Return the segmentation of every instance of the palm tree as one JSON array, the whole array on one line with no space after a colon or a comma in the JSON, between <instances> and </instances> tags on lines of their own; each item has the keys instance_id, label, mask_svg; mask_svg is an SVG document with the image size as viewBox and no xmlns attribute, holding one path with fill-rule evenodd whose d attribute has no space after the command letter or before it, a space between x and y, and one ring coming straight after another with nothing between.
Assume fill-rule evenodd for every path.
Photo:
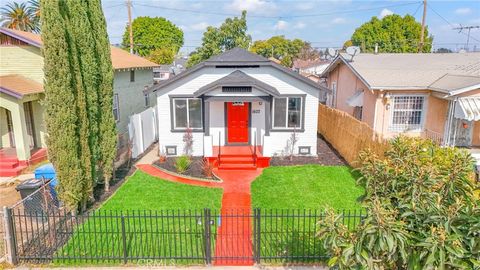
<instances>
[{"instance_id":1,"label":"palm tree","mask_svg":"<svg viewBox=\"0 0 480 270\"><path fill-rule=\"evenodd\" d=\"M25 31L34 32L39 32L40 28L39 25L39 21L33 13L32 15L32 8L23 3L12 2L14 3L9 3L4 7L0 9L0 22L3 27Z\"/></svg>"},{"instance_id":2,"label":"palm tree","mask_svg":"<svg viewBox=\"0 0 480 270\"><path fill-rule=\"evenodd\" d=\"M39 23L40 21L40 4L39 0L29 0L28 2L30 6L27 9L29 13L33 16L35 23Z\"/></svg>"}]
</instances>

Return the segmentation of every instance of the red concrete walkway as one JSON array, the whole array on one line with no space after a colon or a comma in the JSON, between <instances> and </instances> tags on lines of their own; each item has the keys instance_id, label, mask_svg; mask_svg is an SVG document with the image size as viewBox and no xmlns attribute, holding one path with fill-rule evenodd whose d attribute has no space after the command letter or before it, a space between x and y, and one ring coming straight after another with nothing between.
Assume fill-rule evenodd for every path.
<instances>
[{"instance_id":1,"label":"red concrete walkway","mask_svg":"<svg viewBox=\"0 0 480 270\"><path fill-rule=\"evenodd\" d=\"M229 171L215 169L214 172L224 182L218 183L198 181L171 175L151 165L143 164L138 164L137 168L153 176L171 181L198 186L211 187L218 187L223 189L222 206L220 215L221 217L217 230L214 265L220 266L233 265L253 265L252 228L251 197L250 184L262 173L262 169L252 170L227 170Z\"/></svg>"}]
</instances>

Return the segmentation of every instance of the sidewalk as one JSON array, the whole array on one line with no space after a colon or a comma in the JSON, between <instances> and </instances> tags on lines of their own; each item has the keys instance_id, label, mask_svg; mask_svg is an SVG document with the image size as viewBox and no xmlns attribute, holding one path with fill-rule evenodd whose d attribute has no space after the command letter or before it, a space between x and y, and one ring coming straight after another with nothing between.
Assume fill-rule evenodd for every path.
<instances>
[{"instance_id":1,"label":"sidewalk","mask_svg":"<svg viewBox=\"0 0 480 270\"><path fill-rule=\"evenodd\" d=\"M20 266L14 269L21 270L62 270L60 269L70 270L74 269L79 270L91 270L95 269L102 270L114 270L137 269L154 269L177 270L214 270L218 269L233 270L294 270L328 270L328 268L323 266L261 266L263 265L257 266L191 266L187 267L167 266L147 266L126 266L104 267L94 267L96 266L88 267L67 267L57 268L35 267L31 268L26 266Z\"/></svg>"}]
</instances>

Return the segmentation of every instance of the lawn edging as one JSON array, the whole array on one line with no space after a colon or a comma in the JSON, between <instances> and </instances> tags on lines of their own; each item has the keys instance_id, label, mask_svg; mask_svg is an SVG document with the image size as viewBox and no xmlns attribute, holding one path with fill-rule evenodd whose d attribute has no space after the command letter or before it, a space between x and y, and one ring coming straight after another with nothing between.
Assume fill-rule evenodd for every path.
<instances>
[{"instance_id":1,"label":"lawn edging","mask_svg":"<svg viewBox=\"0 0 480 270\"><path fill-rule=\"evenodd\" d=\"M223 180L214 174L213 174L216 179L219 179L217 180L216 180L205 178L194 177L177 173L167 170L155 164L152 164L153 167L160 170L165 173L170 175L176 177L184 178L189 180L205 182L214 183L223 183Z\"/></svg>"}]
</instances>

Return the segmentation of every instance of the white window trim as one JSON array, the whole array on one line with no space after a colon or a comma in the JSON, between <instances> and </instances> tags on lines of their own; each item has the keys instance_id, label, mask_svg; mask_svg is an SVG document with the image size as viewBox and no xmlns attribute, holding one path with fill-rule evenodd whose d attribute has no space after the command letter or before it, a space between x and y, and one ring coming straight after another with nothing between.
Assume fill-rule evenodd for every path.
<instances>
[{"instance_id":1,"label":"white window trim","mask_svg":"<svg viewBox=\"0 0 480 270\"><path fill-rule=\"evenodd\" d=\"M201 101L201 98L172 98L172 103L173 109L172 107L173 123L173 129L176 130L186 130L189 128L190 124L189 104L189 100L195 99ZM176 118L175 101L177 100L186 100L187 116L187 127L177 127L176 124ZM203 128L203 106L202 101L200 107L201 123L201 127L195 128L190 128L193 130L202 130Z\"/></svg>"},{"instance_id":2,"label":"white window trim","mask_svg":"<svg viewBox=\"0 0 480 270\"><path fill-rule=\"evenodd\" d=\"M112 114L115 109L116 109L117 113L117 115L114 114L113 113L115 122L119 122L120 120L120 113L119 106L120 108L119 102L119 98L118 93L114 93L113 98ZM114 108L115 106L116 103L116 108Z\"/></svg>"},{"instance_id":3,"label":"white window trim","mask_svg":"<svg viewBox=\"0 0 480 270\"><path fill-rule=\"evenodd\" d=\"M281 96L277 98L273 98L272 105L272 123L271 127L273 131L278 130L299 130L303 129L302 123L303 119L303 115L304 109L303 111L304 101L304 97L302 96L297 96L291 95L293 96L285 96L283 97ZM300 118L299 120L300 126L294 127L288 127L288 104L289 98L300 98L300 111L299 109L300 114ZM286 122L284 127L276 127L275 124L275 99L285 98L286 100L286 107L285 118Z\"/></svg>"},{"instance_id":4,"label":"white window trim","mask_svg":"<svg viewBox=\"0 0 480 270\"><path fill-rule=\"evenodd\" d=\"M427 112L428 94L395 94L391 95L391 100L389 118L388 130L392 132L400 132L398 133L407 132L422 132L424 128L426 115ZM395 97L423 97L423 102L421 111L421 115L419 127L415 129L411 129L405 128L403 129L393 124L393 118L395 102Z\"/></svg>"}]
</instances>

